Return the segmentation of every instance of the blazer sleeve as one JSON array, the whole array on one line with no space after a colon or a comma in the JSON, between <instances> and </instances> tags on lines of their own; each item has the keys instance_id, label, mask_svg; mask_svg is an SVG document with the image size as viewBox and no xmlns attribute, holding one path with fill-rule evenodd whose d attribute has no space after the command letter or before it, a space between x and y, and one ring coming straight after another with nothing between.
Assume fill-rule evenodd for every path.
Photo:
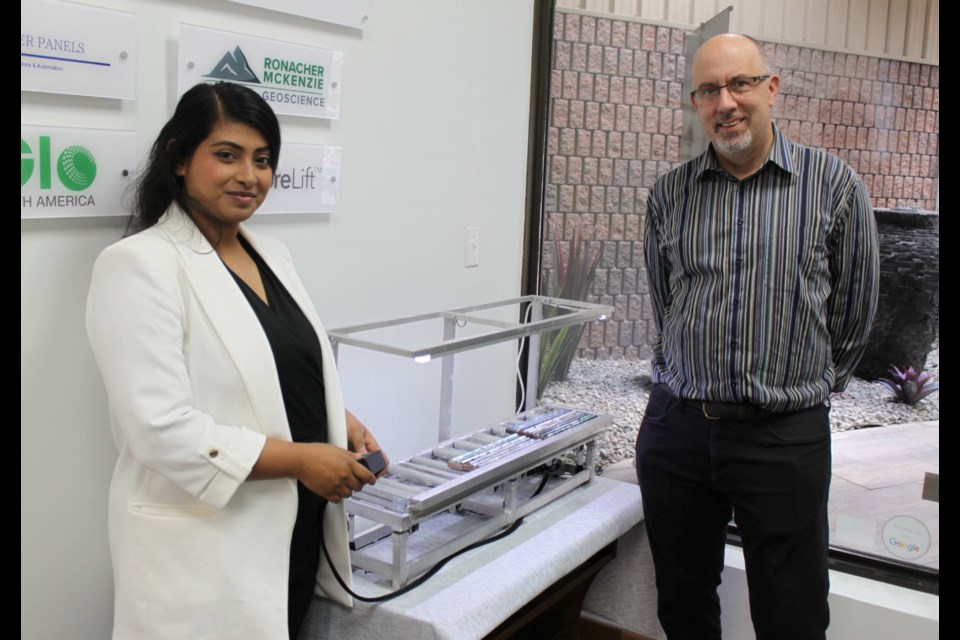
<instances>
[{"instance_id":1,"label":"blazer sleeve","mask_svg":"<svg viewBox=\"0 0 960 640\"><path fill-rule=\"evenodd\" d=\"M107 248L95 263L87 304L86 319L88 336L107 390L115 442L123 455L125 448L139 464L163 476L200 501L216 508L222 508L249 474L267 439L263 433L243 426L223 424L196 408L186 360L186 314L185 275L175 251L166 240L141 234Z\"/></svg>"}]
</instances>

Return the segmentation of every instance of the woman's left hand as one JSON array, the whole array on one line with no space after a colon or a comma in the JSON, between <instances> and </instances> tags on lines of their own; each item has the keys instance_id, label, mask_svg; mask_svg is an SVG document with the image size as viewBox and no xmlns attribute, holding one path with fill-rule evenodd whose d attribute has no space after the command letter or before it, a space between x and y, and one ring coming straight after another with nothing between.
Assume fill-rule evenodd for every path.
<instances>
[{"instance_id":1,"label":"woman's left hand","mask_svg":"<svg viewBox=\"0 0 960 640\"><path fill-rule=\"evenodd\" d=\"M382 449L376 439L363 423L348 410L345 410L348 442L348 447L350 451L362 455ZM389 460L385 452L382 453L385 461L389 466ZM386 467L378 476L383 475L386 471Z\"/></svg>"}]
</instances>

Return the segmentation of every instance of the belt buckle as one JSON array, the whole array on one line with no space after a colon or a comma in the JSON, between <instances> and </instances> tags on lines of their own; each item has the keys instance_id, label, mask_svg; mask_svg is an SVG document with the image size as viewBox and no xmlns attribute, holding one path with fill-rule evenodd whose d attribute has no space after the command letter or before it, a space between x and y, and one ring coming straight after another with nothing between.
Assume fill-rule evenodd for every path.
<instances>
[{"instance_id":1,"label":"belt buckle","mask_svg":"<svg viewBox=\"0 0 960 640\"><path fill-rule=\"evenodd\" d=\"M709 403L705 401L701 401L701 410L705 418L712 421L718 421L722 419L722 417L718 416L711 415L708 411L708 405Z\"/></svg>"}]
</instances>

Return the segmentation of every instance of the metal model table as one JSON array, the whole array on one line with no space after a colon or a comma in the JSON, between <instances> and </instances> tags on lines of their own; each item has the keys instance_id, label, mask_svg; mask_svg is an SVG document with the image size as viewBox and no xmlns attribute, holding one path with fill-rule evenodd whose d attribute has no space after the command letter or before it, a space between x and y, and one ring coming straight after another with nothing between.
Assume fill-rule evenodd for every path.
<instances>
[{"instance_id":1,"label":"metal model table","mask_svg":"<svg viewBox=\"0 0 960 640\"><path fill-rule=\"evenodd\" d=\"M456 440L449 440L405 460L391 463L388 474L345 501L352 550L351 561L354 566L390 578L397 588L451 554L492 535L593 478L595 465L595 437L611 423L610 418L572 409L541 407Z\"/></svg>"},{"instance_id":2,"label":"metal model table","mask_svg":"<svg viewBox=\"0 0 960 640\"><path fill-rule=\"evenodd\" d=\"M340 344L391 354L423 362L442 357L439 444L402 461L392 463L387 475L346 501L353 566L388 578L396 588L451 554L492 535L594 478L596 436L611 423L608 417L564 408L536 408L536 394L527 394L526 411L462 438L451 438L454 354L495 344L529 337L527 387L536 389L541 333L607 318L614 310L609 306L538 296L526 296L492 303L337 329L328 332L336 354ZM442 321L442 334L418 344L403 344L383 337L382 329ZM470 326L470 335L457 335L459 328Z\"/></svg>"},{"instance_id":3,"label":"metal model table","mask_svg":"<svg viewBox=\"0 0 960 640\"><path fill-rule=\"evenodd\" d=\"M493 303L343 328L328 331L335 353L340 343L426 362L442 357L439 445L390 465L389 474L346 501L353 566L388 578L396 588L453 553L494 534L518 520L594 478L596 436L611 423L609 417L563 408L537 408L535 394L528 394L525 412L461 438L451 439L454 357L457 353L507 341L529 337L527 388L536 389L539 358L539 334L604 318L614 311L609 306L537 296L527 296ZM443 321L442 336L425 344L402 344L369 336L377 330L439 320ZM482 328L481 334L457 335L457 329L468 325Z\"/></svg>"}]
</instances>

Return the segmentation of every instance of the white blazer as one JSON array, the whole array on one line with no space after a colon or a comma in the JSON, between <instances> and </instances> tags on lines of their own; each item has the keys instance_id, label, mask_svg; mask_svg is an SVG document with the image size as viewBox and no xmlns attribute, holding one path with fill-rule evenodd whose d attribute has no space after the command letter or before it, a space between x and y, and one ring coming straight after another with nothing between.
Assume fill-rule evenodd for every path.
<instances>
[{"instance_id":1,"label":"white blazer","mask_svg":"<svg viewBox=\"0 0 960 640\"><path fill-rule=\"evenodd\" d=\"M290 540L297 509L296 483L290 479L245 482L267 438L291 439L271 349L257 317L225 266L188 216L173 206L155 226L106 248L95 264L87 309L87 331L107 389L113 435L119 454L109 496L109 532L115 584L114 638L287 639L287 605ZM322 346L329 443L347 447L344 407L331 347L284 245L241 230L314 324ZM341 576L351 579L343 505L329 504L325 513L324 536ZM349 607L351 598L335 583L326 561L321 558L317 590Z\"/></svg>"}]
</instances>

